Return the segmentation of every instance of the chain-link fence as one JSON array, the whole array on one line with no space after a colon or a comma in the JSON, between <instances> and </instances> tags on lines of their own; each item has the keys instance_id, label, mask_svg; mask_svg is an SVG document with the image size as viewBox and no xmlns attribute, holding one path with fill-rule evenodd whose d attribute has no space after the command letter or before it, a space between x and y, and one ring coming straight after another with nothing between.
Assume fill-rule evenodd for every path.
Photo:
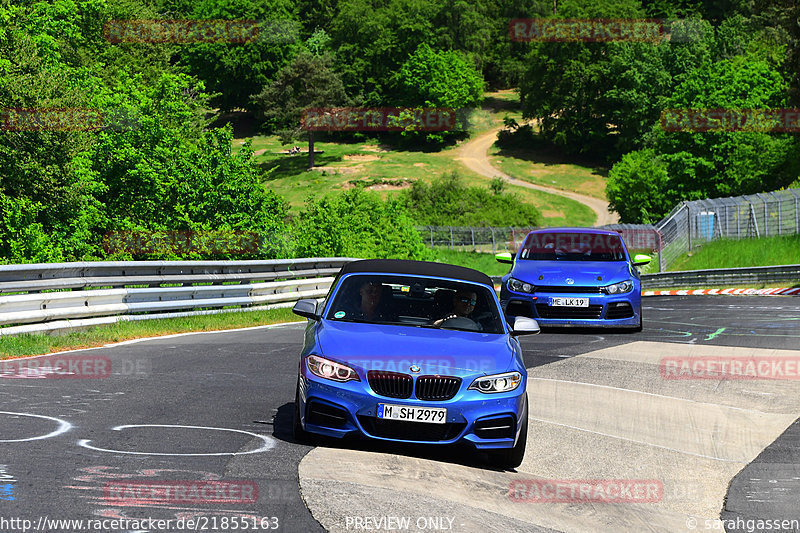
<instances>
[{"instance_id":1,"label":"chain-link fence","mask_svg":"<svg viewBox=\"0 0 800 533\"><path fill-rule=\"evenodd\" d=\"M619 224L603 226L603 228L618 231L631 251L654 253L658 256L658 271L664 271L680 257L706 242L722 238L729 239L754 238L778 235L800 234L800 189L789 189L746 196L686 201L678 205L661 221L655 225L637 224ZM497 252L502 251L515 251L532 228L487 227L418 226L418 229L424 241L432 247L439 246L465 251Z\"/></svg>"},{"instance_id":2,"label":"chain-link fence","mask_svg":"<svg viewBox=\"0 0 800 533\"><path fill-rule=\"evenodd\" d=\"M467 227L445 226L418 226L417 229L420 233L424 242L432 247L446 247L453 250L488 252L495 253L505 251L515 251L530 231L536 228L492 227Z\"/></svg>"},{"instance_id":3,"label":"chain-link fence","mask_svg":"<svg viewBox=\"0 0 800 533\"><path fill-rule=\"evenodd\" d=\"M661 271L665 270L680 257L703 243L722 238L727 239L756 238L800 233L800 189L785 190L745 196L699 200L683 202L674 208L662 221L655 225L662 237L663 245L659 254L659 266Z\"/></svg>"}]
</instances>

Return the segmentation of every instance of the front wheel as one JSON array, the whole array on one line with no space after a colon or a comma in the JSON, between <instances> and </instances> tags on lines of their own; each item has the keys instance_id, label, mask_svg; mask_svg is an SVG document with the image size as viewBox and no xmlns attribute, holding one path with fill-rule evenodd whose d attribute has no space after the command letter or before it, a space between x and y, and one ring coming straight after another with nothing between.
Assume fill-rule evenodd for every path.
<instances>
[{"instance_id":1,"label":"front wheel","mask_svg":"<svg viewBox=\"0 0 800 533\"><path fill-rule=\"evenodd\" d=\"M639 314L640 318L638 326L633 329L634 332L641 332L643 329L643 324L642 311L640 308L640 312Z\"/></svg>"},{"instance_id":2,"label":"front wheel","mask_svg":"<svg viewBox=\"0 0 800 533\"><path fill-rule=\"evenodd\" d=\"M522 463L526 449L528 421L527 418L527 399L526 401L526 407L523 411L524 418L521 423L520 436L515 446L509 449L493 450L489 452L490 463L494 466L506 470L514 469Z\"/></svg>"},{"instance_id":3,"label":"front wheel","mask_svg":"<svg viewBox=\"0 0 800 533\"><path fill-rule=\"evenodd\" d=\"M296 388L295 403L293 427L293 437L296 442L305 444L310 442L311 438L309 433L303 429L301 421L300 411L299 384L299 376L298 378Z\"/></svg>"}]
</instances>

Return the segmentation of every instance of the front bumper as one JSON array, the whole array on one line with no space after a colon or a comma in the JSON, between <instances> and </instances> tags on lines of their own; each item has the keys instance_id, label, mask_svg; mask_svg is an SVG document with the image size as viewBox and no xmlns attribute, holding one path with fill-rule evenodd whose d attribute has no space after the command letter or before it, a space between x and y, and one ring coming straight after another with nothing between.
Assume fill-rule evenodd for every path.
<instances>
[{"instance_id":1,"label":"front bumper","mask_svg":"<svg viewBox=\"0 0 800 533\"><path fill-rule=\"evenodd\" d=\"M535 319L541 326L553 326L614 328L637 327L641 324L641 295L637 286L630 293L611 295L602 294L562 293L536 293L532 295L523 295L506 291L501 296L501 305L504 312L508 317L517 316L525 316ZM570 298L589 298L589 307L557 307L548 305L551 297Z\"/></svg>"},{"instance_id":2,"label":"front bumper","mask_svg":"<svg viewBox=\"0 0 800 533\"><path fill-rule=\"evenodd\" d=\"M300 380L300 411L303 428L308 432L338 438L354 435L358 435L371 439L395 442L432 444L452 444L465 441L478 449L491 449L512 448L519 437L520 420L527 417L525 397L525 378L516 390L507 393L487 394L476 391L466 390L471 381L464 379L458 392L450 401L424 401L414 398L400 399L381 396L372 391L367 381L340 383L319 378L311 373L302 365ZM376 415L378 403L406 406L447 408L446 424L437 424L378 419ZM511 427L507 430L489 429L507 426Z\"/></svg>"}]
</instances>

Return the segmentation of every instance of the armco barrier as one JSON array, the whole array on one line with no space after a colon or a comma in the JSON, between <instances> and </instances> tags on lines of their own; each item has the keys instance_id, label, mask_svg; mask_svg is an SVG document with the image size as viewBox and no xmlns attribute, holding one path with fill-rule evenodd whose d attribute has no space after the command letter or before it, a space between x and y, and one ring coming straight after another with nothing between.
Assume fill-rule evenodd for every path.
<instances>
[{"instance_id":1,"label":"armco barrier","mask_svg":"<svg viewBox=\"0 0 800 533\"><path fill-rule=\"evenodd\" d=\"M794 285L800 283L800 265L783 265L779 266L751 267L667 272L641 275L643 289L656 289L685 288L698 289L716 287L728 287L752 284L771 284L782 283ZM496 286L501 282L501 277L495 275L492 279Z\"/></svg>"},{"instance_id":2,"label":"armco barrier","mask_svg":"<svg viewBox=\"0 0 800 533\"><path fill-rule=\"evenodd\" d=\"M753 267L666 272L642 275L642 284L644 289L667 288L694 288L727 287L751 284L766 284L785 283L796 284L800 283L800 265L783 265L781 266Z\"/></svg>"},{"instance_id":3,"label":"armco barrier","mask_svg":"<svg viewBox=\"0 0 800 533\"><path fill-rule=\"evenodd\" d=\"M341 267L353 258L305 258L286 260L245 261L155 261L4 265L0 266L0 327L0 336L47 331L62 331L125 320L139 320L292 306L299 298L323 298ZM643 289L727 287L750 284L800 283L800 265L775 266L671 272L642 275ZM495 284L500 282L500 277L494 277Z\"/></svg>"},{"instance_id":4,"label":"armco barrier","mask_svg":"<svg viewBox=\"0 0 800 533\"><path fill-rule=\"evenodd\" d=\"M341 266L353 259L347 258L304 258L300 259L248 261L149 261L6 265L0 266L0 326L0 336L43 331L60 331L122 320L157 318L290 306L298 299L324 297Z\"/></svg>"}]
</instances>

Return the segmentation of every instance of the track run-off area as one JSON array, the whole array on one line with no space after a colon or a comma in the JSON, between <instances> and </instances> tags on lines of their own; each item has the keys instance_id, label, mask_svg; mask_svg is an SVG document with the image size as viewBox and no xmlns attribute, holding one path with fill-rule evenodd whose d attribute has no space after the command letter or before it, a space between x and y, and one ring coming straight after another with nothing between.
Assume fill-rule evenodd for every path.
<instances>
[{"instance_id":1,"label":"track run-off area","mask_svg":"<svg viewBox=\"0 0 800 533\"><path fill-rule=\"evenodd\" d=\"M3 361L0 367L0 531L79 531L276 530L290 532L323 531L556 531L573 532L664 531L754 531L758 521L770 521L767 531L795 531L800 517L800 382L789 375L800 359L800 298L759 296L674 296L644 298L644 329L640 334L597 330L557 330L522 338L528 375L529 429L525 462L515 471L496 471L468 449L322 441L313 446L296 443L291 436L295 382L304 327L302 323L219 332L176 335L21 360ZM692 360L770 361L772 375L738 379L665 371L664 361ZM52 376L46 368L68 369Z\"/></svg>"}]
</instances>

